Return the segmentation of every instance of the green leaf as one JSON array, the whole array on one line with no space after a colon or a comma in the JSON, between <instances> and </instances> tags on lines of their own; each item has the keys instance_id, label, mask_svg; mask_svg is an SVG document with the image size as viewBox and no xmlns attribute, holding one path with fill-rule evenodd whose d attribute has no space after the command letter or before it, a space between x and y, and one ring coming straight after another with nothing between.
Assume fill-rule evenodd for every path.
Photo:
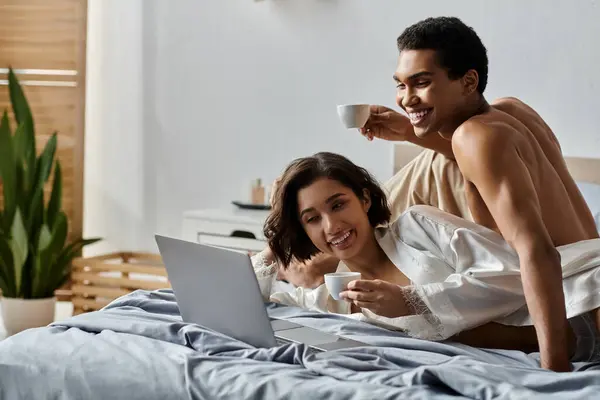
<instances>
[{"instance_id":1,"label":"green leaf","mask_svg":"<svg viewBox=\"0 0 600 400\"><path fill-rule=\"evenodd\" d=\"M35 180L34 185L43 186L47 181L49 177L52 167L56 150L57 144L57 136L56 131L48 141L41 154L38 158L36 163L36 167Z\"/></svg>"},{"instance_id":2,"label":"green leaf","mask_svg":"<svg viewBox=\"0 0 600 400\"><path fill-rule=\"evenodd\" d=\"M64 212L60 211L57 216L54 226L52 230L51 241L48 247L48 251L54 256L58 256L60 252L65 246L66 241L68 232L68 222L66 214Z\"/></svg>"},{"instance_id":3,"label":"green leaf","mask_svg":"<svg viewBox=\"0 0 600 400\"><path fill-rule=\"evenodd\" d=\"M0 176L2 179L4 195L4 218L3 225L5 230L9 230L12 222L16 207L16 202L15 179L16 174L15 165L15 156L14 154L12 140L7 112L4 110L0 123Z\"/></svg>"},{"instance_id":4,"label":"green leaf","mask_svg":"<svg viewBox=\"0 0 600 400\"><path fill-rule=\"evenodd\" d=\"M1 275L0 277L0 290L4 296L9 297L9 295L7 294L9 291L8 287L3 277ZM2 262L0 259L0 268L2 268Z\"/></svg>"},{"instance_id":5,"label":"green leaf","mask_svg":"<svg viewBox=\"0 0 600 400\"><path fill-rule=\"evenodd\" d=\"M52 233L48 233L48 240L43 243L40 239L40 249L38 259L36 263L36 277L37 284L34 282L34 293L45 293L57 289L49 287L51 282L54 280L52 276L53 272L51 268L65 245L68 227L66 215L61 211L58 216ZM48 227L44 225L43 229Z\"/></svg>"},{"instance_id":6,"label":"green leaf","mask_svg":"<svg viewBox=\"0 0 600 400\"><path fill-rule=\"evenodd\" d=\"M43 223L44 211L43 186L37 186L35 193L33 193L29 207L29 214L27 218L27 231L32 243L37 243L40 230Z\"/></svg>"},{"instance_id":7,"label":"green leaf","mask_svg":"<svg viewBox=\"0 0 600 400\"><path fill-rule=\"evenodd\" d=\"M52 240L52 234L46 224L43 224L41 229L40 232L37 249L39 253L40 252L46 249L50 244Z\"/></svg>"},{"instance_id":8,"label":"green leaf","mask_svg":"<svg viewBox=\"0 0 600 400\"><path fill-rule=\"evenodd\" d=\"M21 280L21 285L19 293L19 297L26 298L31 298L32 290L32 286L34 270L35 259L36 255L35 251L34 244L30 242L28 256L24 264L22 269Z\"/></svg>"},{"instance_id":9,"label":"green leaf","mask_svg":"<svg viewBox=\"0 0 600 400\"><path fill-rule=\"evenodd\" d=\"M35 298L35 293L37 293L47 270L49 269L49 265L53 261L45 254L45 250L50 246L52 239L52 235L47 225L43 224L40 230L39 238L37 246L37 251L34 252L35 258L33 273L32 291Z\"/></svg>"},{"instance_id":10,"label":"green leaf","mask_svg":"<svg viewBox=\"0 0 600 400\"><path fill-rule=\"evenodd\" d=\"M5 297L17 297L16 286L14 269L14 265L12 252L6 237L0 237L0 269L2 269L5 282L7 286L7 291L3 293Z\"/></svg>"},{"instance_id":11,"label":"green leaf","mask_svg":"<svg viewBox=\"0 0 600 400\"><path fill-rule=\"evenodd\" d=\"M12 69L10 67L8 77L10 98L13 110L17 123L27 125L31 128L33 134L33 117L25 95L17 78Z\"/></svg>"},{"instance_id":12,"label":"green leaf","mask_svg":"<svg viewBox=\"0 0 600 400\"><path fill-rule=\"evenodd\" d=\"M25 183L25 173L23 169L23 165L21 163L17 163L15 167L15 186L16 206L22 211L23 215L28 215L29 209L29 199L27 195L27 189Z\"/></svg>"},{"instance_id":13,"label":"green leaf","mask_svg":"<svg viewBox=\"0 0 600 400\"><path fill-rule=\"evenodd\" d=\"M20 123L15 131L13 138L15 157L23 167L24 175L24 182L23 186L27 192L29 191L32 184L32 181L35 174L35 159L36 155L35 142L35 138L25 128L25 124Z\"/></svg>"},{"instance_id":14,"label":"green leaf","mask_svg":"<svg viewBox=\"0 0 600 400\"><path fill-rule=\"evenodd\" d=\"M20 291L21 285L22 268L27 258L29 245L26 231L21 214L20 210L17 208L11 230L11 239L9 243L11 250L14 263L16 287L17 294Z\"/></svg>"},{"instance_id":15,"label":"green leaf","mask_svg":"<svg viewBox=\"0 0 600 400\"><path fill-rule=\"evenodd\" d=\"M28 146L27 143L27 139L23 124L19 124L15 130L13 137L13 149L15 157L15 160L25 162L26 158L26 154Z\"/></svg>"},{"instance_id":16,"label":"green leaf","mask_svg":"<svg viewBox=\"0 0 600 400\"><path fill-rule=\"evenodd\" d=\"M53 185L51 195L48 206L47 211L46 220L49 226L52 228L54 227L55 221L61 208L62 190L62 177L61 168L59 160L57 159L55 167Z\"/></svg>"},{"instance_id":17,"label":"green leaf","mask_svg":"<svg viewBox=\"0 0 600 400\"><path fill-rule=\"evenodd\" d=\"M36 148L35 127L33 117L27 99L17 78L11 67L8 75L9 85L9 91L13 112L18 125L22 130L20 147L23 152L22 154L24 158L25 166L27 190L31 191L35 175L36 153Z\"/></svg>"},{"instance_id":18,"label":"green leaf","mask_svg":"<svg viewBox=\"0 0 600 400\"><path fill-rule=\"evenodd\" d=\"M10 289L8 285L6 277L2 274L0 274L0 290L5 297L11 297ZM1 259L0 262L0 269L1 271L4 267L4 263Z\"/></svg>"},{"instance_id":19,"label":"green leaf","mask_svg":"<svg viewBox=\"0 0 600 400\"><path fill-rule=\"evenodd\" d=\"M53 292L61 286L70 273L70 264L74 257L78 255L82 248L86 246L97 242L101 240L101 238L91 238L89 239L79 239L73 242L64 248L53 263L50 274L50 281L48 285L48 290L45 294L46 296L51 296Z\"/></svg>"}]
</instances>

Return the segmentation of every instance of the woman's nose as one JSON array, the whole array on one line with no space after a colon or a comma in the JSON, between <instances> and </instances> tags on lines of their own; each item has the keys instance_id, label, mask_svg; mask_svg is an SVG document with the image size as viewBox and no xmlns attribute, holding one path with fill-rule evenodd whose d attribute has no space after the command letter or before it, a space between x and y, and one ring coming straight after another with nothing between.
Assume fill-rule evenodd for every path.
<instances>
[{"instance_id":1,"label":"woman's nose","mask_svg":"<svg viewBox=\"0 0 600 400\"><path fill-rule=\"evenodd\" d=\"M329 235L334 234L337 232L338 228L337 229L338 224L337 219L336 221L335 217L329 216L325 216L323 217L324 227L325 233Z\"/></svg>"}]
</instances>

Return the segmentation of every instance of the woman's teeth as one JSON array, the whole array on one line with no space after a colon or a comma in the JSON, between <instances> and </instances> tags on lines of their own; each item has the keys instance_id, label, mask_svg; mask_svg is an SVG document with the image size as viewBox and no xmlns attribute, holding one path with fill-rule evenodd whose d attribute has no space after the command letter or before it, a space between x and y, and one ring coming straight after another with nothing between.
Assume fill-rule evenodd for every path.
<instances>
[{"instance_id":1,"label":"woman's teeth","mask_svg":"<svg viewBox=\"0 0 600 400\"><path fill-rule=\"evenodd\" d=\"M347 233L340 237L335 239L330 242L332 245L339 246L339 245L344 243L350 236L351 235L351 231L348 231Z\"/></svg>"}]
</instances>

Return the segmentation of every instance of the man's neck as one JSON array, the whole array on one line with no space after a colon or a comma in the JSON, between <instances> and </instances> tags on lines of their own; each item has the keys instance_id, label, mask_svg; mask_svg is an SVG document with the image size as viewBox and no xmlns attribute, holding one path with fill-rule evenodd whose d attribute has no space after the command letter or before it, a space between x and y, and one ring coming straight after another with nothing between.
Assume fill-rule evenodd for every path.
<instances>
[{"instance_id":1,"label":"man's neck","mask_svg":"<svg viewBox=\"0 0 600 400\"><path fill-rule=\"evenodd\" d=\"M351 259L345 260L344 262L349 269L355 272L359 272L364 275L363 278L372 279L377 276L377 270L388 261L388 257L378 243L374 235L371 242L362 250L361 254Z\"/></svg>"},{"instance_id":2,"label":"man's neck","mask_svg":"<svg viewBox=\"0 0 600 400\"><path fill-rule=\"evenodd\" d=\"M489 105L483 95L480 95L472 100L467 102L463 108L458 112L456 114L451 124L450 124L438 132L443 137L447 139L451 139L456 129L466 121L477 115L482 114L489 110Z\"/></svg>"}]
</instances>

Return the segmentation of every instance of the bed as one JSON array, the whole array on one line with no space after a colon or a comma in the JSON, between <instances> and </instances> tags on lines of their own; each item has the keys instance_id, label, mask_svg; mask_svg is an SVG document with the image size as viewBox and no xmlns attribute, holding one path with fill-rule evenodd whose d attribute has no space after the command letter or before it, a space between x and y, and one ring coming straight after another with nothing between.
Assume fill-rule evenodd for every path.
<instances>
[{"instance_id":1,"label":"bed","mask_svg":"<svg viewBox=\"0 0 600 400\"><path fill-rule=\"evenodd\" d=\"M400 332L391 331L342 316L316 313L298 308L267 304L270 316L292 321L367 343L371 346L314 354L298 343L270 349L258 349L197 325L182 323L172 290L162 289L153 291L140 290L119 298L100 311L81 314L47 327L25 331L0 342L0 399L336 399L455 399L459 398L482 399L574 399L597 398L600 391L600 363L577 363L573 373L557 374L538 368L538 353L527 354L517 351L481 349L449 342L439 343L410 338ZM597 172L600 160L590 160Z\"/></svg>"},{"instance_id":2,"label":"bed","mask_svg":"<svg viewBox=\"0 0 600 400\"><path fill-rule=\"evenodd\" d=\"M543 399L560 398L595 398L600 390L600 365L578 364L576 373L555 374L537 368L537 354L528 355L515 351L484 350L457 344L422 341L341 316L316 314L298 308L268 305L269 314L368 343L373 346L310 355L302 345L293 344L271 349L257 349L196 325L182 324L172 291L166 289L151 292L138 291L118 299L101 311L82 314L49 327L29 330L0 342L0 399L317 399L396 399L400 398L443 399L469 398L482 399L511 398Z\"/></svg>"}]
</instances>

